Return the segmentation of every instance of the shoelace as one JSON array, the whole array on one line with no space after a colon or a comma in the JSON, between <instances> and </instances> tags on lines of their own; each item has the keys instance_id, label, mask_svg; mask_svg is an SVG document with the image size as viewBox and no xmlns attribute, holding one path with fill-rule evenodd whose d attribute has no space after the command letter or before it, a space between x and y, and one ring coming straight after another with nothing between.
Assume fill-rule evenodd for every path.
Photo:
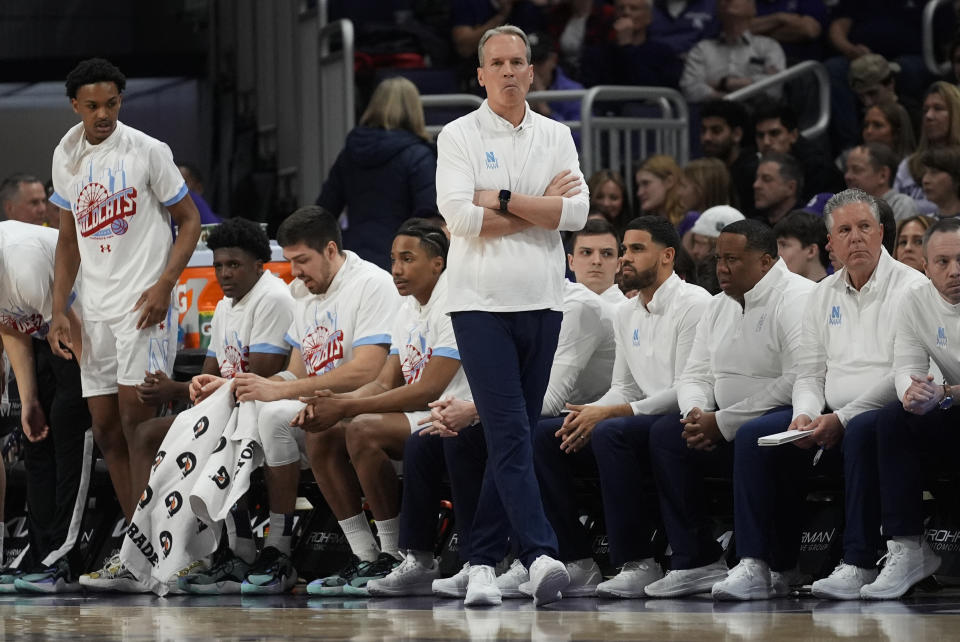
<instances>
[{"instance_id":1,"label":"shoelace","mask_svg":"<svg viewBox=\"0 0 960 642\"><path fill-rule=\"evenodd\" d=\"M621 572L642 571L646 571L650 568L648 563L644 561L629 561L623 565Z\"/></svg>"},{"instance_id":2,"label":"shoelace","mask_svg":"<svg viewBox=\"0 0 960 642\"><path fill-rule=\"evenodd\" d=\"M892 541L888 551L878 562L878 566L882 563L884 564L882 572L886 572L888 568L892 571L905 556L905 549L902 545Z\"/></svg>"},{"instance_id":3,"label":"shoelace","mask_svg":"<svg viewBox=\"0 0 960 642\"><path fill-rule=\"evenodd\" d=\"M846 579L860 575L859 574L859 569L855 566L841 562L834 570L831 574L831 577L835 576L839 579Z\"/></svg>"},{"instance_id":4,"label":"shoelace","mask_svg":"<svg viewBox=\"0 0 960 642\"><path fill-rule=\"evenodd\" d=\"M415 571L419 565L414 557L405 557L402 561L400 565L393 569L393 573L397 575L403 575Z\"/></svg>"},{"instance_id":5,"label":"shoelace","mask_svg":"<svg viewBox=\"0 0 960 642\"><path fill-rule=\"evenodd\" d=\"M753 579L757 574L757 565L741 560L741 562L733 569L729 572L728 579Z\"/></svg>"}]
</instances>

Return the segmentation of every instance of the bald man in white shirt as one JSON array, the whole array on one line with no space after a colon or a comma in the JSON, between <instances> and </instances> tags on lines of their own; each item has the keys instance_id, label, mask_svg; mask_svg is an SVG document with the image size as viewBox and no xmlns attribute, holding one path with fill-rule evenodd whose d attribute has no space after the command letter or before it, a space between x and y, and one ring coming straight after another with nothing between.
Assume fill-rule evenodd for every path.
<instances>
[{"instance_id":1,"label":"bald man in white shirt","mask_svg":"<svg viewBox=\"0 0 960 642\"><path fill-rule=\"evenodd\" d=\"M705 510L704 477L708 471L729 474L733 464L734 443L739 443L738 431L747 421L789 406L801 333L802 311L814 283L790 272L778 257L776 239L771 229L757 220L743 220L725 227L717 242L717 277L723 292L715 296L700 321L693 347L676 393L681 414L667 415L652 426L649 439L650 456L659 494L662 518L672 551L671 569L663 578L644 587L650 597L675 597L709 591L713 584L727 576L721 545L714 539Z\"/></svg>"}]
</instances>

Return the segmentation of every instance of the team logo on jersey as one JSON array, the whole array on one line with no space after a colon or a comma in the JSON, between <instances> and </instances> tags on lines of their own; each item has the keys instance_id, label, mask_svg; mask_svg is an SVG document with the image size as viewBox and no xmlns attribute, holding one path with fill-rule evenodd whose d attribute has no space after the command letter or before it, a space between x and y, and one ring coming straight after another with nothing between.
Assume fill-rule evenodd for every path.
<instances>
[{"instance_id":1,"label":"team logo on jersey","mask_svg":"<svg viewBox=\"0 0 960 642\"><path fill-rule=\"evenodd\" d=\"M635 347L640 347L641 343L639 336L639 328L634 328L632 336L632 345Z\"/></svg>"},{"instance_id":2,"label":"team logo on jersey","mask_svg":"<svg viewBox=\"0 0 960 642\"><path fill-rule=\"evenodd\" d=\"M249 371L249 347L242 344L238 335L234 332L234 337L235 345L225 341L223 359L220 364L221 376L228 379L234 378L236 374Z\"/></svg>"},{"instance_id":3,"label":"team logo on jersey","mask_svg":"<svg viewBox=\"0 0 960 642\"><path fill-rule=\"evenodd\" d=\"M196 458L194 454L189 452L184 452L179 455L176 460L181 472L182 477L184 478L194 471L196 464Z\"/></svg>"},{"instance_id":4,"label":"team logo on jersey","mask_svg":"<svg viewBox=\"0 0 960 642\"><path fill-rule=\"evenodd\" d=\"M151 488L148 484L142 493L138 502L138 506L142 509L151 501L153 493Z\"/></svg>"},{"instance_id":5,"label":"team logo on jersey","mask_svg":"<svg viewBox=\"0 0 960 642\"><path fill-rule=\"evenodd\" d=\"M209 420L207 416L202 416L196 423L193 428L194 439L197 439L203 435L207 430L209 426Z\"/></svg>"},{"instance_id":6,"label":"team logo on jersey","mask_svg":"<svg viewBox=\"0 0 960 642\"><path fill-rule=\"evenodd\" d=\"M763 313L760 317L756 324L755 331L756 333L760 333L764 324L766 317L766 313Z\"/></svg>"},{"instance_id":7,"label":"team logo on jersey","mask_svg":"<svg viewBox=\"0 0 960 642\"><path fill-rule=\"evenodd\" d=\"M485 164L487 169L491 170L498 169L499 166L498 161L493 151L486 151L485 154Z\"/></svg>"},{"instance_id":8,"label":"team logo on jersey","mask_svg":"<svg viewBox=\"0 0 960 642\"><path fill-rule=\"evenodd\" d=\"M948 343L948 342L944 327L938 327L938 331L937 335L936 346L940 348L946 348Z\"/></svg>"},{"instance_id":9,"label":"team logo on jersey","mask_svg":"<svg viewBox=\"0 0 960 642\"><path fill-rule=\"evenodd\" d=\"M325 318L316 320L314 324L307 330L306 335L301 343L301 352L309 376L322 374L336 367L337 361L343 358L343 331L337 328L337 313L329 311L325 311Z\"/></svg>"},{"instance_id":10,"label":"team logo on jersey","mask_svg":"<svg viewBox=\"0 0 960 642\"><path fill-rule=\"evenodd\" d=\"M88 167L87 181L80 189L74 208L75 215L80 233L85 238L91 237L102 239L124 235L129 228L128 218L137 214L137 188L126 185L126 172L122 164L115 168L106 168L101 176L95 180L93 174L93 164L91 160ZM107 185L101 184L101 180L105 181Z\"/></svg>"},{"instance_id":11,"label":"team logo on jersey","mask_svg":"<svg viewBox=\"0 0 960 642\"><path fill-rule=\"evenodd\" d=\"M220 489L226 489L230 482L230 477L227 470L225 466L221 466L215 474L210 477L216 484Z\"/></svg>"},{"instance_id":12,"label":"team logo on jersey","mask_svg":"<svg viewBox=\"0 0 960 642\"><path fill-rule=\"evenodd\" d=\"M426 345L426 337L418 332L415 338L412 331L408 337L405 353L405 357L401 364L402 374L407 385L414 383L420 380L424 367L429 361L432 355L432 349Z\"/></svg>"},{"instance_id":13,"label":"team logo on jersey","mask_svg":"<svg viewBox=\"0 0 960 642\"><path fill-rule=\"evenodd\" d=\"M172 548L173 540L171 533L168 531L162 531L159 536L159 541L162 553L164 558L167 558L170 553Z\"/></svg>"},{"instance_id":14,"label":"team logo on jersey","mask_svg":"<svg viewBox=\"0 0 960 642\"><path fill-rule=\"evenodd\" d=\"M35 313L29 313L19 308L13 311L5 310L0 311L0 326L11 328L27 335L34 335L38 337L44 337L47 333L49 329L49 324L44 321L42 315Z\"/></svg>"},{"instance_id":15,"label":"team logo on jersey","mask_svg":"<svg viewBox=\"0 0 960 642\"><path fill-rule=\"evenodd\" d=\"M155 472L164 459L166 454L166 452L162 450L158 451L153 464L152 468L152 472Z\"/></svg>"},{"instance_id":16,"label":"team logo on jersey","mask_svg":"<svg viewBox=\"0 0 960 642\"><path fill-rule=\"evenodd\" d=\"M164 502L167 508L169 517L173 516L182 508L182 496L178 491L173 491L165 498Z\"/></svg>"},{"instance_id":17,"label":"team logo on jersey","mask_svg":"<svg viewBox=\"0 0 960 642\"><path fill-rule=\"evenodd\" d=\"M829 325L834 326L840 326L842 321L842 316L840 306L832 306L830 315L829 320Z\"/></svg>"}]
</instances>

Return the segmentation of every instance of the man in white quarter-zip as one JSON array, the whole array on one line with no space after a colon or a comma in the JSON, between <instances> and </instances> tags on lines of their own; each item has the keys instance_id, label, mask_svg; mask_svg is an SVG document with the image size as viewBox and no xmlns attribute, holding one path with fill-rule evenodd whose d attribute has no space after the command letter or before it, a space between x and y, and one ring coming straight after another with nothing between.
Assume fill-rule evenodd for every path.
<instances>
[{"instance_id":1,"label":"man in white quarter-zip","mask_svg":"<svg viewBox=\"0 0 960 642\"><path fill-rule=\"evenodd\" d=\"M662 578L645 586L645 592L652 597L674 597L706 592L727 573L720 544L714 539L705 509L704 476L709 472L728 474L733 465L734 443L739 441L738 430L748 421L789 405L801 332L802 311L814 283L789 271L777 254L776 236L764 223L746 219L726 226L717 241L717 276L722 292L714 297L701 318L693 345L676 391L680 415L672 414L657 421L650 430L649 443L651 463L657 484L663 522L672 551L670 571Z\"/></svg>"},{"instance_id":2,"label":"man in white quarter-zip","mask_svg":"<svg viewBox=\"0 0 960 642\"><path fill-rule=\"evenodd\" d=\"M875 199L861 190L850 189L833 196L823 211L831 247L845 267L818 284L804 309L803 334L792 397L792 411L768 415L744 425L736 445L734 485L735 527L740 564L712 590L715 598L732 600L763 599L784 595L798 578L795 569L799 553L801 525L800 518L806 478L816 469L819 474L838 474L841 464L840 441L843 445L842 463L845 473L847 519L844 531L844 560L830 576L813 583L814 595L833 598L859 597L859 588L876 575L874 567L880 542L875 459L849 456L862 448L876 450L872 420L879 408L895 398L892 375L894 312L908 289L925 280L922 274L893 260L882 247L883 232ZM792 444L775 447L758 447L757 438L789 429L808 430L810 435ZM873 468L864 475L857 469L865 465ZM865 492L867 500L851 502Z\"/></svg>"},{"instance_id":3,"label":"man in white quarter-zip","mask_svg":"<svg viewBox=\"0 0 960 642\"><path fill-rule=\"evenodd\" d=\"M599 471L612 562L623 567L617 577L589 588L604 597L642 597L645 584L662 577L649 541L652 533L651 512L639 505L636 492L650 476L646 444L650 426L667 413L679 414L675 386L692 346L698 322L711 297L702 287L685 283L672 271L680 240L673 226L663 217L645 216L630 221L624 234L622 268L624 285L639 292L638 296L616 307L614 326L616 354L611 385L602 397L586 405L567 404L570 412L564 420L542 420L538 426L534 442L536 462L547 513L558 535L561 559L566 562L574 585L580 568L593 566L591 545L574 504L572 470Z\"/></svg>"},{"instance_id":4,"label":"man in white quarter-zip","mask_svg":"<svg viewBox=\"0 0 960 642\"><path fill-rule=\"evenodd\" d=\"M915 584L935 572L941 561L925 541L922 502L923 481L929 476L931 466L935 469L953 465L958 444L957 433L960 411L955 400L960 394L955 382L960 382L960 355L957 338L960 334L960 219L948 218L937 222L924 234L924 267L930 281L905 293L899 302L894 345L894 372L897 400L884 407L877 415L875 451L864 450L856 455L875 460L873 474L879 472L879 525L887 541L885 563L876 580L862 587L859 594L862 599L892 599L901 597ZM930 373L931 359L942 374L942 381ZM863 495L852 500L876 503L877 498ZM871 466L862 466L858 471L870 471Z\"/></svg>"},{"instance_id":5,"label":"man in white quarter-zip","mask_svg":"<svg viewBox=\"0 0 960 642\"><path fill-rule=\"evenodd\" d=\"M563 302L564 254L559 231L580 230L587 218L589 202L570 128L532 112L525 100L533 79L529 42L521 29L508 25L487 31L478 44L478 82L487 90L487 99L477 110L447 125L438 137L437 203L451 234L448 307L461 353L462 362L484 429L489 457L473 531L470 577L465 603L469 605L499 604L501 598L492 569L501 559L499 540L508 528L517 536L521 561L529 568L535 604L555 601L570 579L563 564L557 561L557 540L544 512L533 467L531 429L539 416L560 329Z\"/></svg>"}]
</instances>

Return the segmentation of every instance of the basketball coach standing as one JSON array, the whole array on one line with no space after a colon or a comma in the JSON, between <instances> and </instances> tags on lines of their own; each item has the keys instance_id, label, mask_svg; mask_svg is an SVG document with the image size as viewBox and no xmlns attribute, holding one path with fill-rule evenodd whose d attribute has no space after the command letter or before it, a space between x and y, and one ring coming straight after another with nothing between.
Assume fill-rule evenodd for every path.
<instances>
[{"instance_id":1,"label":"basketball coach standing","mask_svg":"<svg viewBox=\"0 0 960 642\"><path fill-rule=\"evenodd\" d=\"M529 44L523 30L507 25L488 30L480 40L478 78L488 97L477 110L448 124L438 136L437 203L451 233L448 267L450 290L448 305L462 361L485 433L489 455L473 529L466 605L499 605L501 597L492 568L505 556L505 533L517 538L519 557L530 573L529 592L538 606L555 600L570 580L564 565L557 560L557 540L543 510L532 458L531 431L539 416L560 329L565 256L559 232L583 228L590 204L569 128L533 112L525 99L533 79Z\"/></svg>"}]
</instances>

